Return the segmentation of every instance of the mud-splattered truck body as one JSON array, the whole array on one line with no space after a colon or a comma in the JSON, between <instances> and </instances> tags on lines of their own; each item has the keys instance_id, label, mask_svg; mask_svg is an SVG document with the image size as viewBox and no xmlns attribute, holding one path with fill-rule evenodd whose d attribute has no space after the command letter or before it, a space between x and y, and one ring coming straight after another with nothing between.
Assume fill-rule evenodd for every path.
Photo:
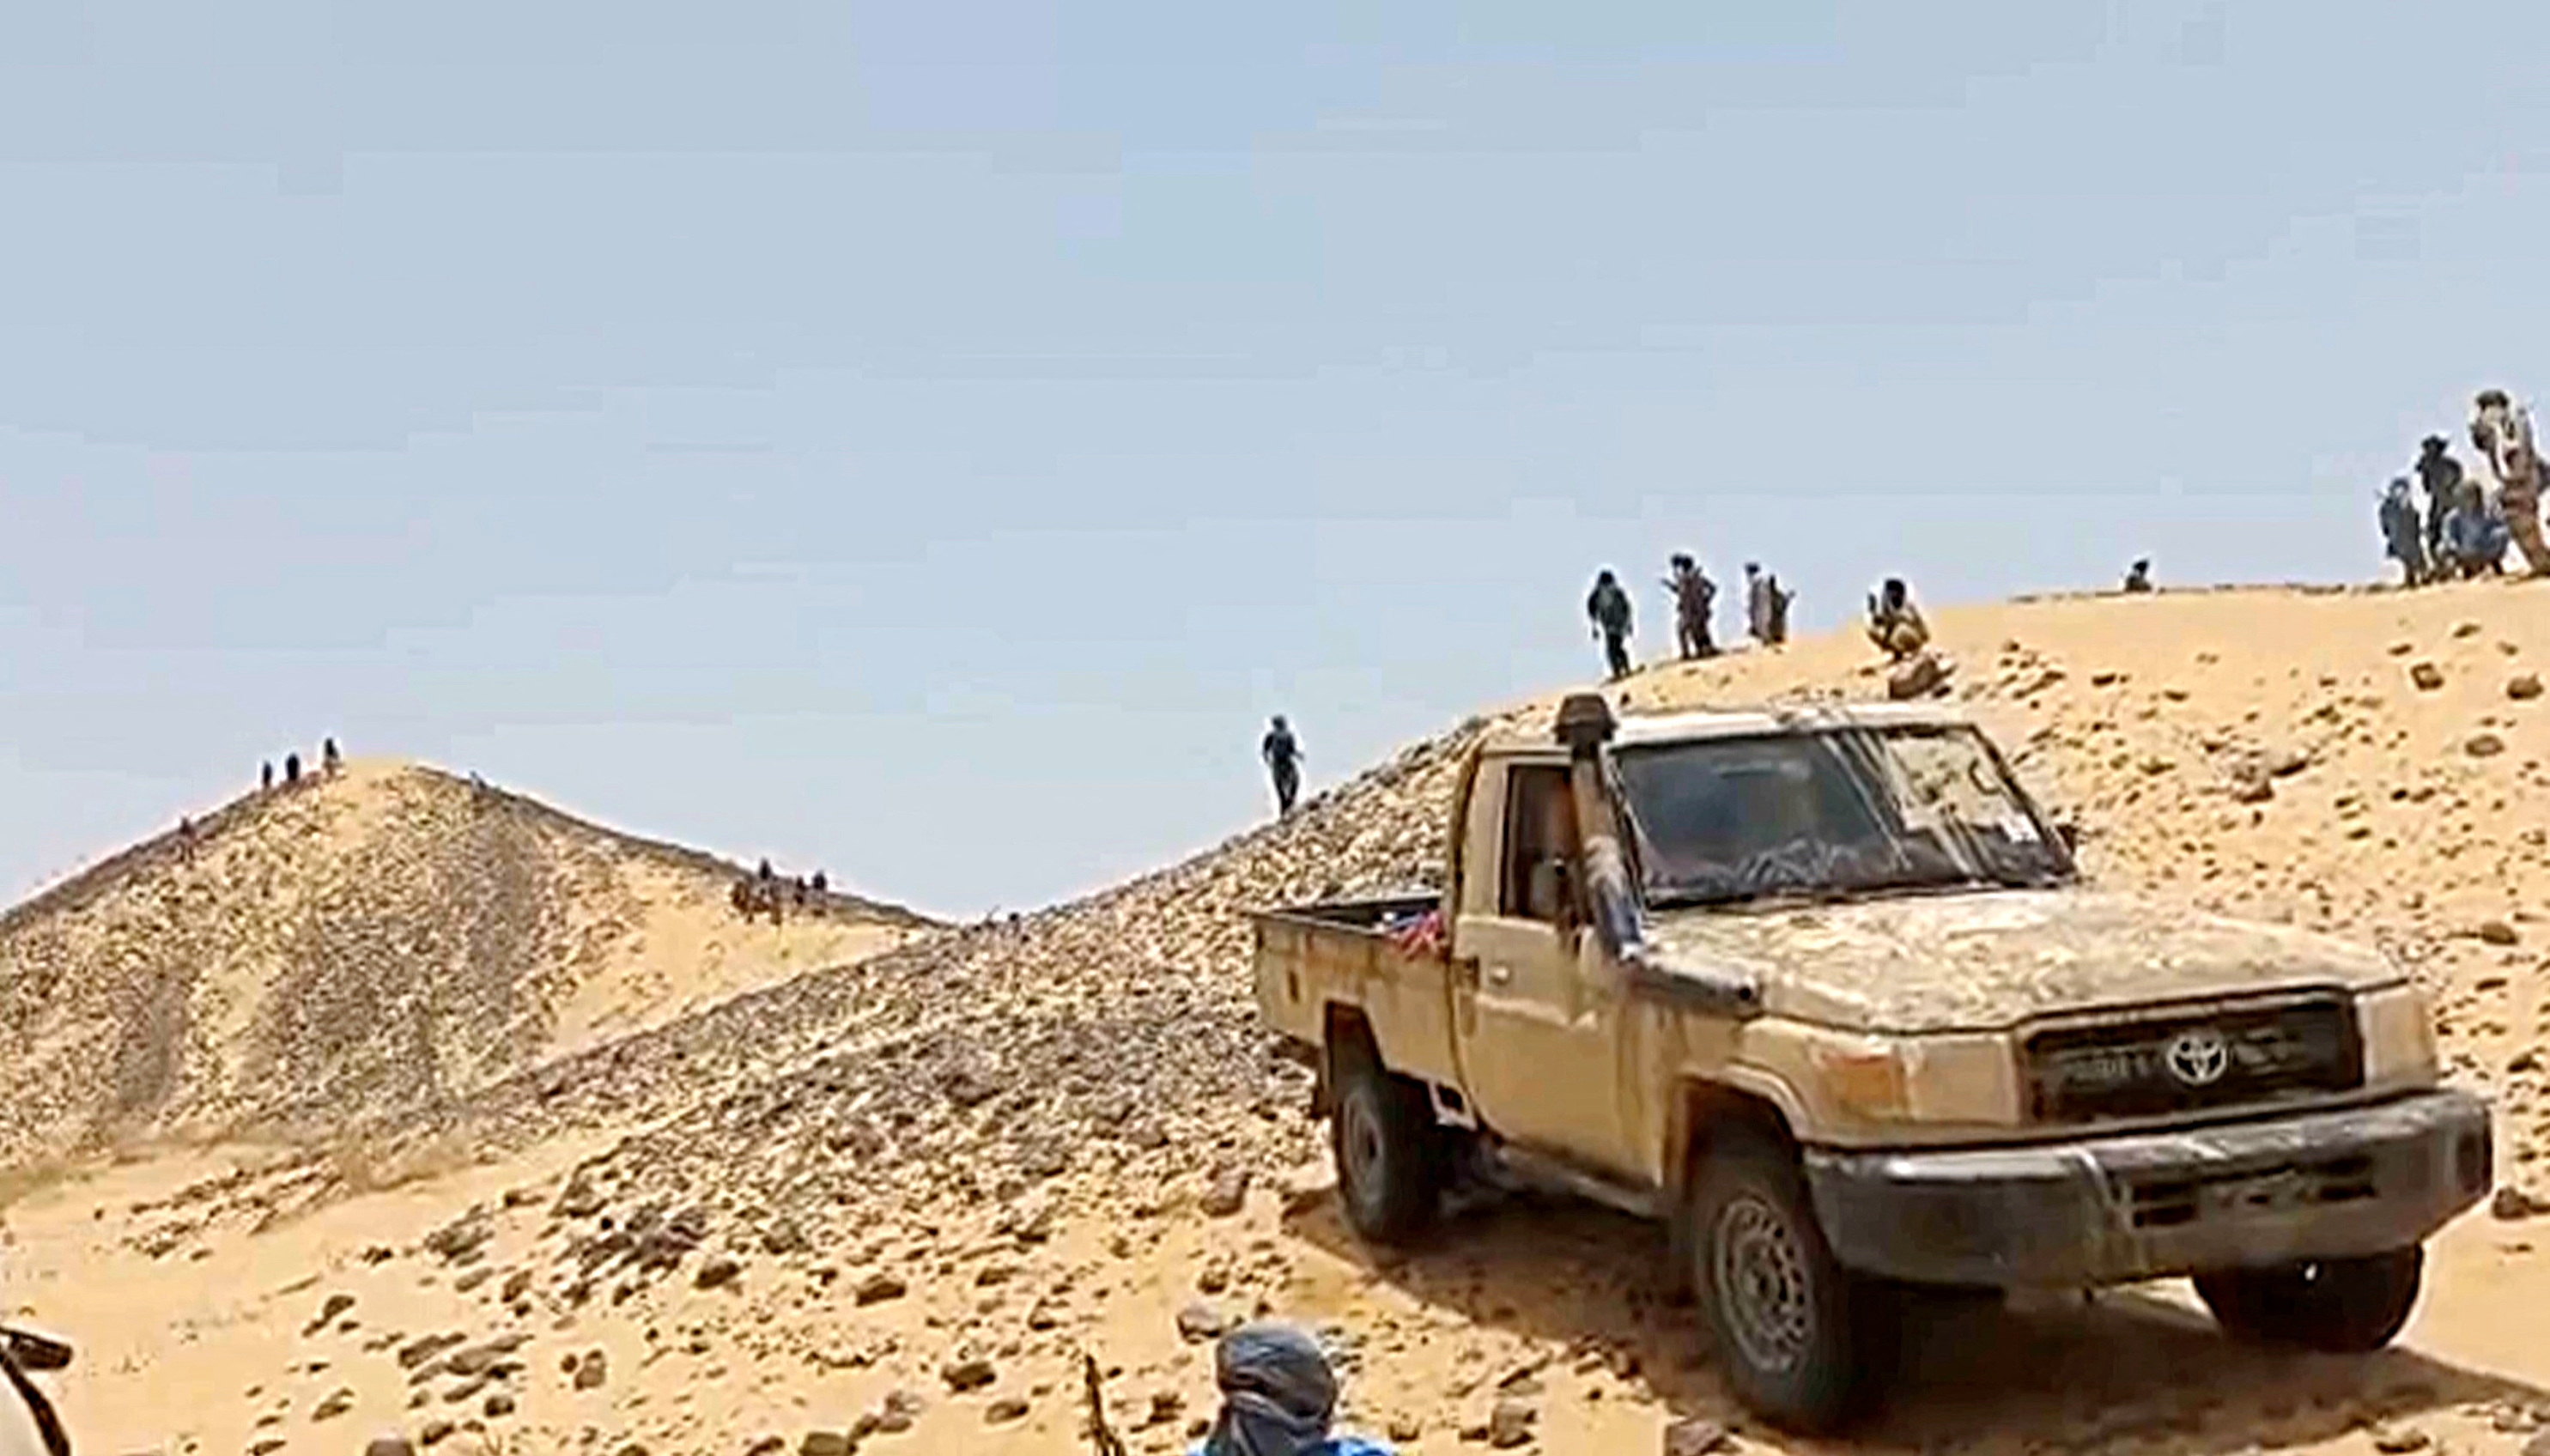
<instances>
[{"instance_id":1,"label":"mud-splattered truck body","mask_svg":"<svg viewBox=\"0 0 2550 1456\"><path fill-rule=\"evenodd\" d=\"M2486 1193L2492 1178L2488 1112L2475 1097L2441 1088L2428 1006L2384 955L2296 929L2217 919L2083 887L2069 845L1980 730L1941 707L1900 706L1616 719L1589 694L1564 704L1550 734L1492 738L1473 752L1454 802L1440 895L1298 907L1258 918L1254 988L1265 1021L1320 1072L1319 1110L1331 1116L1345 1214L1367 1239L1404 1241L1432 1220L1443 1189L1463 1176L1557 1186L1672 1224L1676 1279L1699 1294L1731 1384L1763 1413L1801 1427L1830 1426L1866 1406L1909 1289L2091 1288L2186 1273L2233 1333L2328 1349L2370 1349L2390 1340L2414 1304L2423 1239Z\"/></svg>"}]
</instances>

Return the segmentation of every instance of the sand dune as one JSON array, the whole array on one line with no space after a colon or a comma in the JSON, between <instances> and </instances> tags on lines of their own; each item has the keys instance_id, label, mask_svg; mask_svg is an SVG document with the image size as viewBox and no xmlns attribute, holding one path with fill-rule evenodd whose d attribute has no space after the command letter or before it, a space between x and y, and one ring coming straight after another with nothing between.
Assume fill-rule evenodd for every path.
<instances>
[{"instance_id":1,"label":"sand dune","mask_svg":"<svg viewBox=\"0 0 2550 1456\"><path fill-rule=\"evenodd\" d=\"M554 983L489 973L441 1016L377 997L357 970L299 982L422 1040L441 1080L420 1089L390 1076L390 1034L343 1037L236 1003L302 970L293 934L322 934L336 961L386 958L411 892L352 888L191 984L188 1046L149 1116L168 1126L220 1126L245 1105L285 1120L314 1094L376 1107L362 1146L437 1173L376 1192L336 1164L216 1148L60 1173L8 1206L0 1297L81 1339L89 1356L61 1385L74 1424L114 1449L348 1450L389 1431L442 1450L1081 1452L1076 1359L1093 1351L1135 1451L1177 1451L1211 1401L1204 1329L1260 1309L1322 1325L1347 1353L1348 1415L1415 1452L1473 1450L1500 1403L1527 1410L1525 1449L1653 1452L1672 1421L1716 1422L1742 1447L1796 1448L1743 1418L1708 1370L1691 1314L1656 1298L1654 1232L1587 1209L1502 1206L1464 1213L1433 1250L1377 1264L1341 1230L1300 1074L1269 1056L1246 1002L1244 909L1427 880L1457 753L1484 719L1418 745L1273 825L1120 889L1006 923L946 932L799 975L726 977L659 916L691 914L676 883L574 865L536 833L438 831L470 847L465 864L407 850L377 879L469 891L479 909L409 944L460 966L470 945L537 946L549 963L600 967ZM2550 1193L2543 1060L2550 1037L2550 866L2544 589L2487 584L2417 594L2258 590L2034 602L1935 612L1959 696L2005 740L2041 796L2082 820L2093 877L2178 903L2322 927L2383 944L2437 990L2453 1076L2499 1103L2506 1217L2479 1212L2439 1240L2427 1298L2402 1348L2366 1361L2276 1355L2230 1346L2175 1286L2116 1293L2085 1307L1953 1313L1928 1326L1899 1402L1858 1443L1894 1450L2540 1451L2550 1424L2550 1220L2524 1212ZM1641 673L1621 690L1631 709L1883 692L1865 644L1837 637ZM275 827L234 847L225 883L300 904L301 842L371 843L413 815L451 816L439 780L406 808L387 778L343 800L268 807ZM74 923L137 968L183 961L182 915L98 897ZM106 991L47 1001L55 1044L137 1023ZM104 1094L20 1135L21 1145L61 1146L125 1116ZM510 911L507 876L580 886L558 913ZM248 1098L249 1069L289 1066L299 1097ZM2 937L12 998L32 965L14 921ZM636 935L667 955L613 958Z\"/></svg>"},{"instance_id":2,"label":"sand dune","mask_svg":"<svg viewBox=\"0 0 2550 1456\"><path fill-rule=\"evenodd\" d=\"M495 1081L609 1038L662 1023L740 991L894 946L925 926L909 913L844 897L782 927L740 924L726 900L736 870L694 853L628 837L427 768L356 761L339 775L238 800L197 827L191 842L171 833L106 863L0 918L0 1029L19 1073L0 1118L0 1155L15 1163L139 1141L220 1135L298 1136L448 1106Z\"/></svg>"}]
</instances>

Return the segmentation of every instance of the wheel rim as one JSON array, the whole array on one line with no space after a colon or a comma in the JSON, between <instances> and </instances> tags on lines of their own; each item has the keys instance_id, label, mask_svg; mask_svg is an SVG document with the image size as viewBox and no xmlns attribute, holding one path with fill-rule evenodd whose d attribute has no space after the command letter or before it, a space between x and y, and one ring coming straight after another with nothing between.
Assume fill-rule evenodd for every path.
<instances>
[{"instance_id":1,"label":"wheel rim","mask_svg":"<svg viewBox=\"0 0 2550 1456\"><path fill-rule=\"evenodd\" d=\"M1727 1204L1716 1220L1712 1251L1714 1287L1722 1321L1743 1359L1758 1370L1776 1373L1793 1369L1805 1356L1811 1337L1813 1314L1804 1253L1786 1220L1762 1199L1744 1195Z\"/></svg>"},{"instance_id":2,"label":"wheel rim","mask_svg":"<svg viewBox=\"0 0 2550 1456\"><path fill-rule=\"evenodd\" d=\"M1348 1097L1340 1111L1339 1139L1340 1174L1350 1199L1360 1208L1369 1207L1378 1186L1377 1176L1384 1158L1381 1127L1365 1097Z\"/></svg>"}]
</instances>

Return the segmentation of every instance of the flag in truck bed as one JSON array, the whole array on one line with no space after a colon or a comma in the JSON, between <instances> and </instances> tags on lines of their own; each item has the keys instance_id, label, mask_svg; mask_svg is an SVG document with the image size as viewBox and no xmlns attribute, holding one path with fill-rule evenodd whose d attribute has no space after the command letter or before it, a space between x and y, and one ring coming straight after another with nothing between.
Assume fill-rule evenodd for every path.
<instances>
[{"instance_id":1,"label":"flag in truck bed","mask_svg":"<svg viewBox=\"0 0 2550 1456\"><path fill-rule=\"evenodd\" d=\"M1398 919L1386 923L1382 928L1400 954L1414 957L1428 957L1443 954L1443 919L1440 909L1436 908L1418 915Z\"/></svg>"}]
</instances>

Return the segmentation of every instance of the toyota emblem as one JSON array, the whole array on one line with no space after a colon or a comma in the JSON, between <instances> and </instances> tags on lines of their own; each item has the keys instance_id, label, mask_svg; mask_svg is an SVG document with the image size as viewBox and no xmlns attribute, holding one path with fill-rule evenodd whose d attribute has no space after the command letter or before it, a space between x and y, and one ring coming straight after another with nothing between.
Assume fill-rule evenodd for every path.
<instances>
[{"instance_id":1,"label":"toyota emblem","mask_svg":"<svg viewBox=\"0 0 2550 1456\"><path fill-rule=\"evenodd\" d=\"M2164 1056L2170 1071L2180 1082L2191 1087L2206 1087L2219 1081L2229 1068L2230 1047L2222 1033L2211 1027L2199 1027L2182 1032L2169 1043Z\"/></svg>"}]
</instances>

